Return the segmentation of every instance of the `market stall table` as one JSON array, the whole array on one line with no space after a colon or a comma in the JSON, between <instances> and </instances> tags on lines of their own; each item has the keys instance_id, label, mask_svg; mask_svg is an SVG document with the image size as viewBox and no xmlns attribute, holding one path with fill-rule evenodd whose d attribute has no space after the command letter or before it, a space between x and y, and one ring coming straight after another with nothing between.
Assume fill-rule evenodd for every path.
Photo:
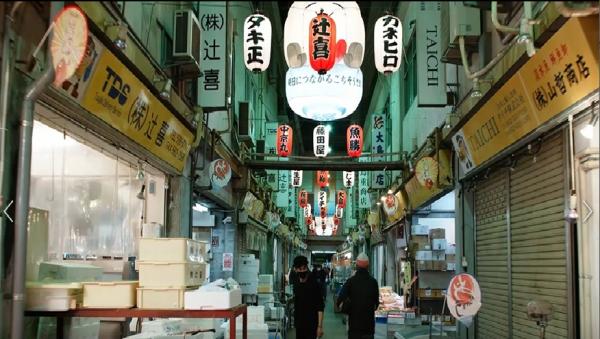
<instances>
[{"instance_id":1,"label":"market stall table","mask_svg":"<svg viewBox=\"0 0 600 339\"><path fill-rule=\"evenodd\" d=\"M243 304L230 309L216 310L186 310L182 309L174 310L165 310L143 309L134 308L128 309L90 309L82 308L66 311L26 311L24 316L37 317L57 317L57 339L60 339L64 337L63 329L64 325L63 318L68 317L108 318L228 318L230 325L230 339L236 339L236 318L241 314L243 319L242 327L243 339L247 339L247 306Z\"/></svg>"}]
</instances>

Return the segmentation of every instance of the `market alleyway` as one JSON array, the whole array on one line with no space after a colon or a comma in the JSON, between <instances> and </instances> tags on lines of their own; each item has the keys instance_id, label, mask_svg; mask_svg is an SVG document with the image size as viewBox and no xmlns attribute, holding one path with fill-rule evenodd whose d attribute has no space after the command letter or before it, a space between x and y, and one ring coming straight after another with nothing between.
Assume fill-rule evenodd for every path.
<instances>
[{"instance_id":1,"label":"market alleyway","mask_svg":"<svg viewBox=\"0 0 600 339\"><path fill-rule=\"evenodd\" d=\"M344 316L340 313L334 313L333 301L334 299L332 291L328 291L325 308L324 321L324 335L321 339L338 339L347 338L346 326L343 320ZM291 329L289 332L288 339L296 339L295 333L295 329Z\"/></svg>"}]
</instances>

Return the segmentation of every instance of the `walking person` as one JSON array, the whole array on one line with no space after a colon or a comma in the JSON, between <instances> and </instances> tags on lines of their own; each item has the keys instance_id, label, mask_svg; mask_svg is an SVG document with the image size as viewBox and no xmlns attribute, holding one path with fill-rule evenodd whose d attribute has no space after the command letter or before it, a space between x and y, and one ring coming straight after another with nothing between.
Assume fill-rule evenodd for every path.
<instances>
[{"instance_id":1,"label":"walking person","mask_svg":"<svg viewBox=\"0 0 600 339\"><path fill-rule=\"evenodd\" d=\"M349 324L348 339L373 339L375 331L375 312L379 305L379 290L377 281L368 273L369 259L365 253L362 253L357 257L356 264L357 269L355 274L350 278L346 282L342 288L337 303L338 307L348 314Z\"/></svg>"},{"instance_id":2,"label":"walking person","mask_svg":"<svg viewBox=\"0 0 600 339\"><path fill-rule=\"evenodd\" d=\"M296 277L296 281L293 286L294 290L295 319L296 339L315 339L323 335L323 322L324 300L322 293L322 287L310 273L308 269L308 259L304 256L297 256L294 260L293 266Z\"/></svg>"}]
</instances>

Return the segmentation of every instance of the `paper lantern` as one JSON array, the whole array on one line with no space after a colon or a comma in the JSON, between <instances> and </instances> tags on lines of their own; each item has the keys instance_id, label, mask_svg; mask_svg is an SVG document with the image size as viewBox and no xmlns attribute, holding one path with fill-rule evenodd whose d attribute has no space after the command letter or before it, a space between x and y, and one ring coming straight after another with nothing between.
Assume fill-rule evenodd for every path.
<instances>
[{"instance_id":1,"label":"paper lantern","mask_svg":"<svg viewBox=\"0 0 600 339\"><path fill-rule=\"evenodd\" d=\"M329 148L329 132L325 125L319 125L314 128L313 133L313 145L314 153L316 157L323 157L327 156Z\"/></svg>"},{"instance_id":2,"label":"paper lantern","mask_svg":"<svg viewBox=\"0 0 600 339\"><path fill-rule=\"evenodd\" d=\"M390 74L398 70L401 64L402 56L402 25L400 19L392 15L386 15L376 20L374 31L374 58L377 70L382 73L386 74Z\"/></svg>"},{"instance_id":3,"label":"paper lantern","mask_svg":"<svg viewBox=\"0 0 600 339\"><path fill-rule=\"evenodd\" d=\"M248 69L254 72L260 72L265 70L269 67L271 50L272 28L270 20L262 14L254 14L247 17L244 23L244 39L243 43L245 64Z\"/></svg>"},{"instance_id":4,"label":"paper lantern","mask_svg":"<svg viewBox=\"0 0 600 339\"><path fill-rule=\"evenodd\" d=\"M312 216L309 216L305 218L305 223L307 226L311 226L313 223L313 221Z\"/></svg>"},{"instance_id":5,"label":"paper lantern","mask_svg":"<svg viewBox=\"0 0 600 339\"><path fill-rule=\"evenodd\" d=\"M341 190L337 192L337 197L336 202L337 206L342 207L340 208L345 208L346 206L347 199L347 195L345 191Z\"/></svg>"},{"instance_id":6,"label":"paper lantern","mask_svg":"<svg viewBox=\"0 0 600 339\"><path fill-rule=\"evenodd\" d=\"M307 218L311 216L312 215L311 206L308 202L307 204L306 202L305 207L303 207L303 213L305 218Z\"/></svg>"},{"instance_id":7,"label":"paper lantern","mask_svg":"<svg viewBox=\"0 0 600 339\"><path fill-rule=\"evenodd\" d=\"M290 126L286 125L280 125L277 129L277 154L282 157L287 157L292 152L293 140L293 130Z\"/></svg>"},{"instance_id":8,"label":"paper lantern","mask_svg":"<svg viewBox=\"0 0 600 339\"><path fill-rule=\"evenodd\" d=\"M355 179L355 173L352 171L343 171L343 179L344 185L346 188L350 188L353 187Z\"/></svg>"},{"instance_id":9,"label":"paper lantern","mask_svg":"<svg viewBox=\"0 0 600 339\"><path fill-rule=\"evenodd\" d=\"M327 204L327 192L325 191L319 191L318 194L318 204L319 208L325 208L326 210Z\"/></svg>"},{"instance_id":10,"label":"paper lantern","mask_svg":"<svg viewBox=\"0 0 600 339\"><path fill-rule=\"evenodd\" d=\"M343 216L343 208L338 205L336 208L335 215L337 218L341 219Z\"/></svg>"},{"instance_id":11,"label":"paper lantern","mask_svg":"<svg viewBox=\"0 0 600 339\"><path fill-rule=\"evenodd\" d=\"M303 189L299 191L298 198L298 205L302 208L306 208L308 204L308 192L305 190Z\"/></svg>"},{"instance_id":12,"label":"paper lantern","mask_svg":"<svg viewBox=\"0 0 600 339\"><path fill-rule=\"evenodd\" d=\"M292 170L291 173L291 183L292 187L300 187L302 184L302 178L303 172L300 170Z\"/></svg>"},{"instance_id":13,"label":"paper lantern","mask_svg":"<svg viewBox=\"0 0 600 339\"><path fill-rule=\"evenodd\" d=\"M335 234L335 231L337 231L337 226L339 226L340 220L336 215L335 217L334 215L333 220L334 227L333 230Z\"/></svg>"},{"instance_id":14,"label":"paper lantern","mask_svg":"<svg viewBox=\"0 0 600 339\"><path fill-rule=\"evenodd\" d=\"M317 182L320 188L324 188L328 186L329 186L329 180L330 176L328 171L317 171Z\"/></svg>"},{"instance_id":15,"label":"paper lantern","mask_svg":"<svg viewBox=\"0 0 600 339\"><path fill-rule=\"evenodd\" d=\"M353 124L348 127L347 132L347 152L349 156L353 158L357 158L361 156L363 145L363 130L359 125Z\"/></svg>"},{"instance_id":16,"label":"paper lantern","mask_svg":"<svg viewBox=\"0 0 600 339\"><path fill-rule=\"evenodd\" d=\"M325 74L333 67L336 62L336 53L341 52L341 58L345 52L345 41L341 40L340 42L336 41L336 24L332 17L322 11L309 22L309 58L311 67L320 74Z\"/></svg>"},{"instance_id":17,"label":"paper lantern","mask_svg":"<svg viewBox=\"0 0 600 339\"><path fill-rule=\"evenodd\" d=\"M325 218L327 214L326 208L325 207L321 207L320 210L320 216L321 218Z\"/></svg>"}]
</instances>

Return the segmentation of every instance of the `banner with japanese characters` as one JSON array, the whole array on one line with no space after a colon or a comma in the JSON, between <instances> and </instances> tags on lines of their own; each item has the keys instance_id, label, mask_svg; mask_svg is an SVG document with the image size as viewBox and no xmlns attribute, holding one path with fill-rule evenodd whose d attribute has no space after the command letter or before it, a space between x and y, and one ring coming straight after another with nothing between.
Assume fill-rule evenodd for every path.
<instances>
[{"instance_id":1,"label":"banner with japanese characters","mask_svg":"<svg viewBox=\"0 0 600 339\"><path fill-rule=\"evenodd\" d=\"M386 146L385 139L386 129L385 124L385 119L383 115L375 114L372 117L371 146L372 144L372 154L381 154L385 153ZM386 187L385 178L385 173L382 169L381 171L375 171L371 172L372 177L371 178L372 180L371 187L375 189L382 189ZM381 156L376 157L372 157L374 162L381 162L385 161L385 157Z\"/></svg>"},{"instance_id":2,"label":"banner with japanese characters","mask_svg":"<svg viewBox=\"0 0 600 339\"><path fill-rule=\"evenodd\" d=\"M599 81L598 52L597 48L598 38L598 19L587 18L571 18L523 66L519 71L510 78L452 138L455 149L464 172L468 173L503 150L565 110L597 89Z\"/></svg>"},{"instance_id":3,"label":"banner with japanese characters","mask_svg":"<svg viewBox=\"0 0 600 339\"><path fill-rule=\"evenodd\" d=\"M207 2L199 2L200 6L199 15L202 34L200 39L201 59L199 63L203 76L198 79L199 97L199 102L200 106L210 108L226 108L226 88L227 84L226 73L227 39L227 12L226 1L209 1Z\"/></svg>"},{"instance_id":4,"label":"banner with japanese characters","mask_svg":"<svg viewBox=\"0 0 600 339\"><path fill-rule=\"evenodd\" d=\"M371 208L371 203L370 198L368 190L369 190L369 172L363 171L359 172L359 180L358 184L359 194L359 208Z\"/></svg>"},{"instance_id":5,"label":"banner with japanese characters","mask_svg":"<svg viewBox=\"0 0 600 339\"><path fill-rule=\"evenodd\" d=\"M278 185L279 183L276 202L276 206L287 210L287 208L289 205L289 196L290 198L289 190L293 190L290 186L290 174L288 170L279 170L278 173Z\"/></svg>"}]
</instances>

